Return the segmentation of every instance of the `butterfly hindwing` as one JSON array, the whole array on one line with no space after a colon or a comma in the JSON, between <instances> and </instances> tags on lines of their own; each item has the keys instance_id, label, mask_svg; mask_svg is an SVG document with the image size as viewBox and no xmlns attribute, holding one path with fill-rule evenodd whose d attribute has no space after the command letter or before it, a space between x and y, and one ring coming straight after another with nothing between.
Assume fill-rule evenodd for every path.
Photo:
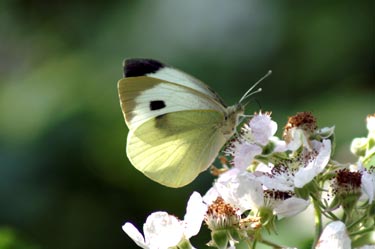
<instances>
[{"instance_id":1,"label":"butterfly hindwing","mask_svg":"<svg viewBox=\"0 0 375 249\"><path fill-rule=\"evenodd\" d=\"M158 118L151 119L145 122L135 130L131 130L128 135L127 154L129 159L136 168L153 180L170 187L180 187L189 183L194 179L213 162L219 151L226 141L224 137L218 130L216 126L222 121L223 117L222 113L215 111L181 111L166 114Z\"/></svg>"}]
</instances>

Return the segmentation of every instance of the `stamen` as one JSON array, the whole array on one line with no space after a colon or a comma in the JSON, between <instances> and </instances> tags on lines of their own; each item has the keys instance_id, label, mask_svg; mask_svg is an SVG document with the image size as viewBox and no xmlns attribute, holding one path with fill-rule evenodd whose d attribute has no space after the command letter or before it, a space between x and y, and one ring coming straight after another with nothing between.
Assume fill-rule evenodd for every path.
<instances>
[{"instance_id":1,"label":"stamen","mask_svg":"<svg viewBox=\"0 0 375 249\"><path fill-rule=\"evenodd\" d=\"M235 208L231 205L225 202L222 197L217 197L217 199L209 206L205 217L205 221L208 226L211 230L215 230L220 229L231 227L235 225L238 225L241 218L239 214L238 213L238 209Z\"/></svg>"},{"instance_id":2,"label":"stamen","mask_svg":"<svg viewBox=\"0 0 375 249\"><path fill-rule=\"evenodd\" d=\"M335 180L333 183L333 193L337 195L337 194L346 193L353 193L360 192L362 181L362 173L360 172L352 172L348 169L341 169L343 170L338 170L336 175Z\"/></svg>"},{"instance_id":3,"label":"stamen","mask_svg":"<svg viewBox=\"0 0 375 249\"><path fill-rule=\"evenodd\" d=\"M292 192L288 191L289 192L284 191L274 190L264 190L264 196L275 200L285 200L291 198L294 194Z\"/></svg>"},{"instance_id":4,"label":"stamen","mask_svg":"<svg viewBox=\"0 0 375 249\"><path fill-rule=\"evenodd\" d=\"M316 119L311 112L300 112L295 115L288 118L288 121L284 128L283 138L284 136L284 138L288 136L289 130L290 130L295 127L297 127L311 133L317 129L317 124Z\"/></svg>"}]
</instances>

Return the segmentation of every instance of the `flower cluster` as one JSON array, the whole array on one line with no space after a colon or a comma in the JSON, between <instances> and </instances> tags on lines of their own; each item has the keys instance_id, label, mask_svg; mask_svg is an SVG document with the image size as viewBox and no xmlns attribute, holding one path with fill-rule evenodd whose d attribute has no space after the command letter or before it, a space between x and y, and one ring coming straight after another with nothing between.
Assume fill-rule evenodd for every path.
<instances>
[{"instance_id":1,"label":"flower cluster","mask_svg":"<svg viewBox=\"0 0 375 249\"><path fill-rule=\"evenodd\" d=\"M263 230L277 233L276 220L294 216L310 206L314 206L316 230L314 248L349 248L353 247L372 248L375 242L375 129L375 115L367 117L368 137L354 139L350 150L359 157L355 164L342 164L332 160L334 144L334 127L318 128L315 117L309 112L298 113L288 119L281 139L275 136L278 126L271 118L271 114L259 112L255 114L248 122L244 123L237 135L229 142L224 151L226 160L222 160L222 168L212 170L219 174L212 186L203 197L195 191L188 202L186 216L181 220L165 212L155 212L148 217L143 228L144 236L130 223L124 224L123 229L140 247L153 249L176 248L194 248L189 239L199 233L202 223L206 224L211 233L211 240L207 245L218 248L235 248L238 243L245 243L252 249L258 242L278 248L283 247L267 240L263 236Z\"/></svg>"}]
</instances>

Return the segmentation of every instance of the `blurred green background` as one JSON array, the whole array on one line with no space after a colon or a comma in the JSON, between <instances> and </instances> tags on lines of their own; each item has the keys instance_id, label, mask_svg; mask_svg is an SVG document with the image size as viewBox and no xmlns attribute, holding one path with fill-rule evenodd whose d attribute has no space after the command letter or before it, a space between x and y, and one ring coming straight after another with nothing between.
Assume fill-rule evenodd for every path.
<instances>
[{"instance_id":1,"label":"blurred green background","mask_svg":"<svg viewBox=\"0 0 375 249\"><path fill-rule=\"evenodd\" d=\"M134 169L126 159L125 148L127 131L120 108L117 93L117 82L122 76L122 59L130 57L154 58L190 73L213 87L229 105L235 103L249 87L269 70L273 70L272 76L260 84L263 90L247 108L247 114L261 109L273 112L273 118L279 125L279 134L288 117L299 111L312 111L316 116L320 127L336 125L337 144L335 157L342 162L354 161L348 150L352 138L366 135L365 116L375 111L374 48L374 1L258 1L250 0L228 1L219 0L163 1L86 1L61 0L53 1L1 0L0 5L0 248L91 248L137 248L121 229L125 221L130 221L140 228L150 212L164 210L183 218L186 202L194 189L204 194L212 184L212 178L207 172L202 174L189 186L179 189L169 189L153 182ZM304 227L308 232L294 238L293 231L301 229L301 222L287 224L289 241L298 241L291 245L305 246L314 227ZM209 234L205 233L193 242L199 249L209 238Z\"/></svg>"}]
</instances>

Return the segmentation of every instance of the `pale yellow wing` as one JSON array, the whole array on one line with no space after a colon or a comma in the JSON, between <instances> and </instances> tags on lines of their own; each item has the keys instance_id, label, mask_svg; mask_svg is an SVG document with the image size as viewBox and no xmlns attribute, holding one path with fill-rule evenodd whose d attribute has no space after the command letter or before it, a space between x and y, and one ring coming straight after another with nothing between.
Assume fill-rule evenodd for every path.
<instances>
[{"instance_id":1,"label":"pale yellow wing","mask_svg":"<svg viewBox=\"0 0 375 249\"><path fill-rule=\"evenodd\" d=\"M226 140L222 133L218 128L224 120L223 113L212 110L193 110L191 111L182 111L164 114L159 117L151 119L139 126L137 129L129 131L127 144L127 155L132 164L140 171L153 180L161 184L171 187L181 187L187 185L197 177L199 173L207 169L212 163Z\"/></svg>"}]
</instances>

